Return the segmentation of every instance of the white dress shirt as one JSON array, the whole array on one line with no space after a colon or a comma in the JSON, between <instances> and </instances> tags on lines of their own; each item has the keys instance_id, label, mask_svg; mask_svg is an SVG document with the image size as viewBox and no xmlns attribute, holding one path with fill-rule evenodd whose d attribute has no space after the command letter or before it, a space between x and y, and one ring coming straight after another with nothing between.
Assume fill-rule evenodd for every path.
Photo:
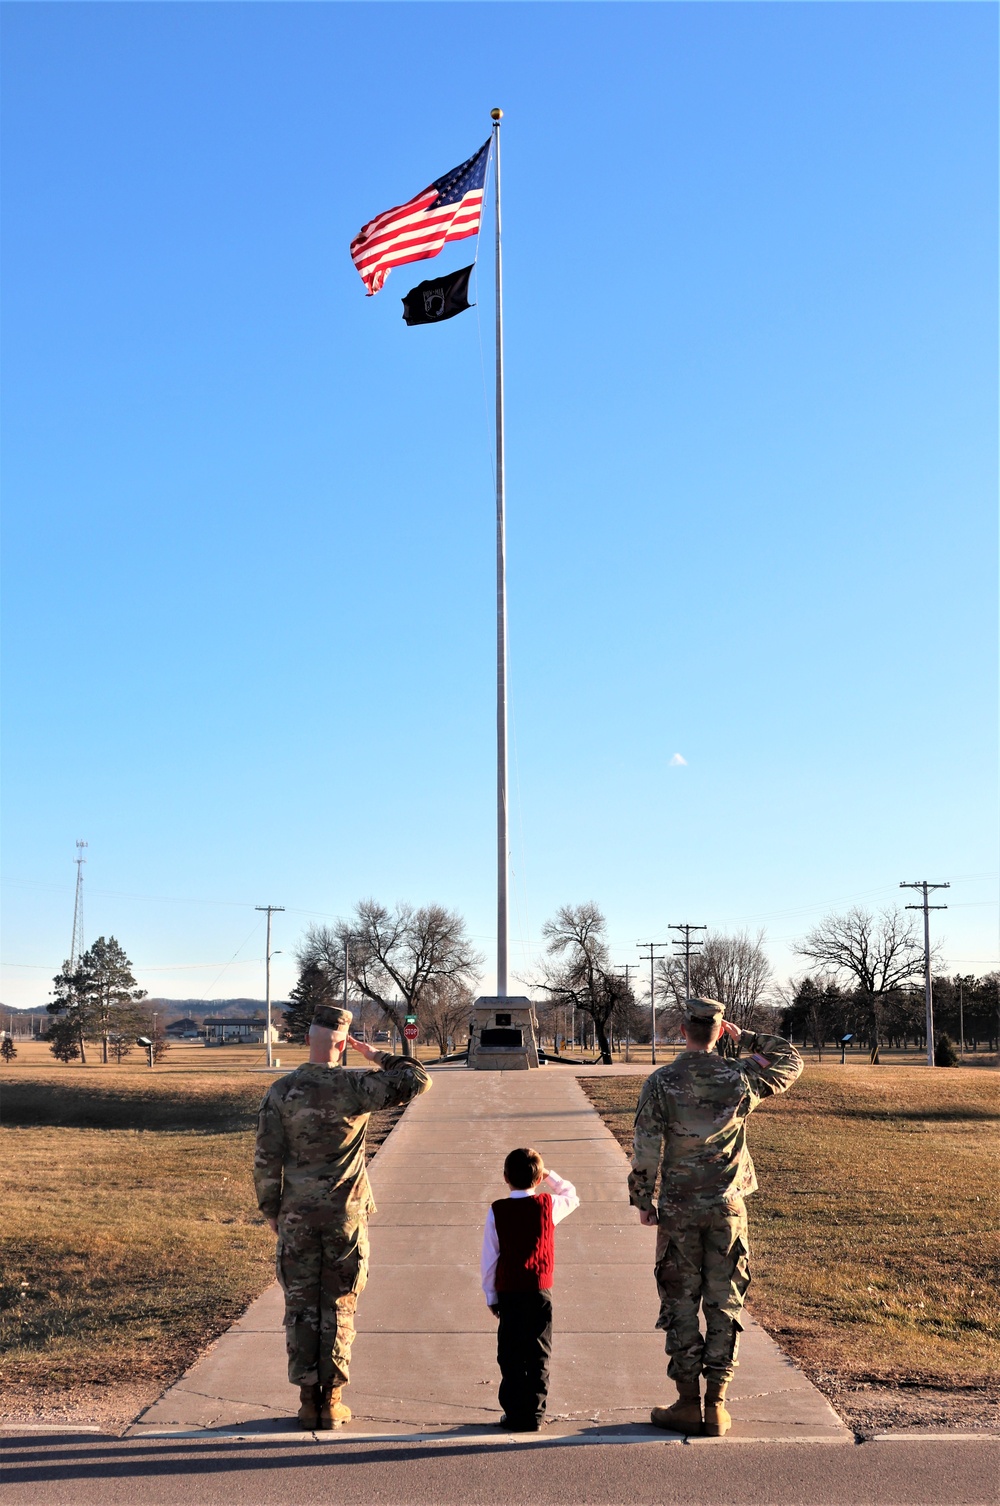
<instances>
[{"instance_id":1,"label":"white dress shirt","mask_svg":"<svg viewBox=\"0 0 1000 1506\"><path fill-rule=\"evenodd\" d=\"M547 1191L551 1194L553 1223L557 1224L578 1207L580 1200L573 1184L549 1170L541 1183L533 1189L512 1189L508 1195L512 1198L525 1198ZM496 1271L499 1258L499 1243L492 1205L488 1213L484 1230L481 1257L481 1284L488 1306L494 1306L497 1301L495 1282Z\"/></svg>"}]
</instances>

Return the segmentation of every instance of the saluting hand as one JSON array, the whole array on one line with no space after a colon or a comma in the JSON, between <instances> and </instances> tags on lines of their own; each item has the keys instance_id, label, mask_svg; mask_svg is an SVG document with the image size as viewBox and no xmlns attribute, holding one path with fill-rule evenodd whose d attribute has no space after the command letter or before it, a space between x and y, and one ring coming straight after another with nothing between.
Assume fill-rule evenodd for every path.
<instances>
[{"instance_id":1,"label":"saluting hand","mask_svg":"<svg viewBox=\"0 0 1000 1506\"><path fill-rule=\"evenodd\" d=\"M738 1043L742 1033L739 1027L724 1018L721 1023L721 1027L720 1034L729 1038Z\"/></svg>"},{"instance_id":2,"label":"saluting hand","mask_svg":"<svg viewBox=\"0 0 1000 1506\"><path fill-rule=\"evenodd\" d=\"M382 1054L379 1050L366 1042L348 1033L347 1040L347 1045L360 1054L371 1063Z\"/></svg>"}]
</instances>

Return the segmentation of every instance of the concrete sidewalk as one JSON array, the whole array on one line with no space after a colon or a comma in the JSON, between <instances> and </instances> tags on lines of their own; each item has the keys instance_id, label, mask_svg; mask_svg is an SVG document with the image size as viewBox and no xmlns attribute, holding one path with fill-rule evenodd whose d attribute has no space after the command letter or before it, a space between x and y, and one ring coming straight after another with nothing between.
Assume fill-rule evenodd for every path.
<instances>
[{"instance_id":1,"label":"concrete sidewalk","mask_svg":"<svg viewBox=\"0 0 1000 1506\"><path fill-rule=\"evenodd\" d=\"M666 1437L648 1426L649 1406L671 1398L652 1271L654 1231L641 1227L627 1200L625 1156L568 1069L491 1074L446 1066L435 1070L433 1091L414 1101L373 1162L372 1181L379 1210L372 1220L370 1281L360 1303L351 1385L345 1396L355 1415L350 1426L318 1440L357 1435L396 1437L457 1428L477 1434L498 1419L495 1323L479 1290L479 1248L487 1204L504 1193L502 1158L515 1145L534 1145L553 1169L575 1182L583 1205L557 1229L554 1350L546 1436ZM274 1286L132 1427L131 1434L200 1429L287 1430L298 1397L286 1381L281 1292ZM823 1397L759 1327L748 1322L731 1397L735 1439L843 1442L852 1437Z\"/></svg>"}]
</instances>

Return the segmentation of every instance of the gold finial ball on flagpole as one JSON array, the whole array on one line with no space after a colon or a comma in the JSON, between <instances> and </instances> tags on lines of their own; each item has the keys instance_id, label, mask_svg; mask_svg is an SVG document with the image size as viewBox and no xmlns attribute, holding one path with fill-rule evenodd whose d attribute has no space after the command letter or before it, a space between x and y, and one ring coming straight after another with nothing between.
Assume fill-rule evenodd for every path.
<instances>
[{"instance_id":1,"label":"gold finial ball on flagpole","mask_svg":"<svg viewBox=\"0 0 1000 1506\"><path fill-rule=\"evenodd\" d=\"M502 119L503 113L502 109L498 108L493 108L491 111L491 117L494 121L498 122Z\"/></svg>"}]
</instances>

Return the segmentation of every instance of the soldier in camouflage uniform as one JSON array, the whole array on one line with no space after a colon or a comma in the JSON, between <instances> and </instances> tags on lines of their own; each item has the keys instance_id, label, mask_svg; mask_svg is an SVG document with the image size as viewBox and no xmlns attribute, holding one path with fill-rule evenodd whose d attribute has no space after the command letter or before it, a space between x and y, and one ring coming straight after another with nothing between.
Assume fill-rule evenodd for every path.
<instances>
[{"instance_id":1,"label":"soldier in camouflage uniform","mask_svg":"<svg viewBox=\"0 0 1000 1506\"><path fill-rule=\"evenodd\" d=\"M341 1388L348 1383L356 1301L366 1283L368 1262L368 1216L375 1207L365 1168L365 1135L370 1112L406 1103L432 1086L426 1071L417 1061L380 1052L348 1034L352 1013L323 1004L316 1009L309 1033L310 1061L273 1083L259 1109L254 1174L259 1209L277 1236L277 1275L285 1294L285 1321L289 1381L300 1388L299 1422L305 1427L322 1429L350 1419L350 1410L341 1402ZM339 1065L345 1042L375 1066L378 1070L346 1069Z\"/></svg>"},{"instance_id":2,"label":"soldier in camouflage uniform","mask_svg":"<svg viewBox=\"0 0 1000 1506\"><path fill-rule=\"evenodd\" d=\"M724 1020L724 1006L715 1000L692 998L684 1002L682 1030L687 1048L671 1063L655 1071L643 1084L635 1119L633 1167L629 1180L630 1202L640 1210L640 1222L657 1226L655 1272L661 1305L657 1327L665 1331L669 1375L676 1383L679 1400L670 1407L654 1407L650 1418L655 1425L686 1433L724 1435L732 1423L724 1401L737 1361L741 1313L750 1278L745 1199L758 1185L746 1141L746 1119L763 1099L788 1089L802 1071L803 1062L791 1043L777 1036L757 1036ZM744 1057L722 1056L715 1049L721 1034L749 1053ZM700 1375L706 1376L704 1419L701 1412ZM698 1326L699 1303L705 1315L705 1336Z\"/></svg>"}]
</instances>

